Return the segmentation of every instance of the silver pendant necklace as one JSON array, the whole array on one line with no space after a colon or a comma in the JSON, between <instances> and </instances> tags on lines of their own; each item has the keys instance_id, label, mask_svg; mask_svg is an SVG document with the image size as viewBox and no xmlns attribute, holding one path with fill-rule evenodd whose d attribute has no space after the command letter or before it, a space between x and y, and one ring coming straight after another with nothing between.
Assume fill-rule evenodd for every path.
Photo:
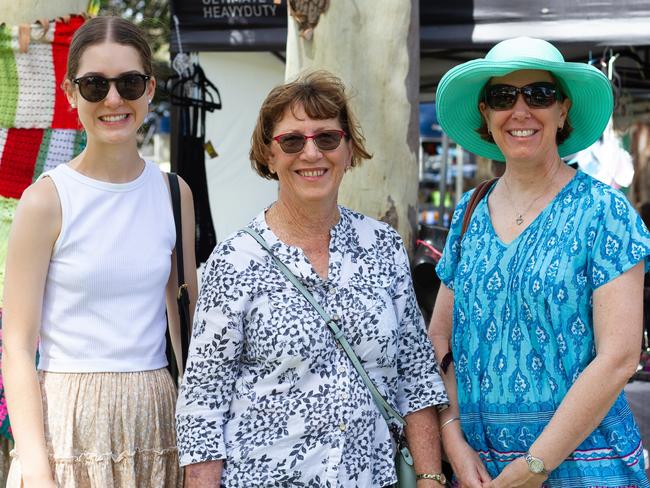
<instances>
[{"instance_id":1,"label":"silver pendant necklace","mask_svg":"<svg viewBox=\"0 0 650 488\"><path fill-rule=\"evenodd\" d=\"M534 203L538 201L541 197L545 195L552 186L554 181L555 176L559 169L562 163L560 162L556 167L556 168L549 180L549 182L540 194L531 201L523 212L518 209L511 197L511 191L509 185L505 176L502 178L505 184L507 192L507 197L511 204L514 210L516 215L515 220L516 225L519 226L524 223L524 217L532 207Z\"/></svg>"}]
</instances>

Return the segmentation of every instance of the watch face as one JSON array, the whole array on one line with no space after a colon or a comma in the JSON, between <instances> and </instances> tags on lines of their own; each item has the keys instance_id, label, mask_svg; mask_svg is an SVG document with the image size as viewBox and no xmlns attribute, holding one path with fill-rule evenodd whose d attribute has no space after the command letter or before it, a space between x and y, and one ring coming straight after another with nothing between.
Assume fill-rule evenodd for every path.
<instances>
[{"instance_id":1,"label":"watch face","mask_svg":"<svg viewBox=\"0 0 650 488\"><path fill-rule=\"evenodd\" d=\"M542 473L545 469L543 461L537 458L535 458L531 456L531 457L528 461L530 471L536 474Z\"/></svg>"}]
</instances>

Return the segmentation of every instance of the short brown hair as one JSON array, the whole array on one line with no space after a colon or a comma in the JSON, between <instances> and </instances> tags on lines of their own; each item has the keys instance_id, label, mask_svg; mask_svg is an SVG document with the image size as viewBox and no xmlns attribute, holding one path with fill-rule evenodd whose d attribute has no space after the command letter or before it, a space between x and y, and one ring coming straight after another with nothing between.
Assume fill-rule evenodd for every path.
<instances>
[{"instance_id":1,"label":"short brown hair","mask_svg":"<svg viewBox=\"0 0 650 488\"><path fill-rule=\"evenodd\" d=\"M79 63L84 52L88 47L106 42L112 42L133 47L139 54L145 75L153 76L152 56L151 49L142 31L132 23L120 17L114 16L98 16L88 20L75 32L70 45L68 56L66 78L71 81L78 75Z\"/></svg>"},{"instance_id":2,"label":"short brown hair","mask_svg":"<svg viewBox=\"0 0 650 488\"><path fill-rule=\"evenodd\" d=\"M282 118L288 107L292 110L299 104L303 107L308 117L318 120L333 118L338 119L342 129L351 142L352 152L351 166L357 166L364 159L369 159L373 156L368 153L364 146L365 139L361 131L360 126L350 107L349 98L345 92L345 87L341 79L324 70L320 70L302 74L295 80L273 88L262 104L251 140L250 158L253 169L261 176L267 179L278 179L277 175L269 171L268 162L274 127Z\"/></svg>"}]
</instances>

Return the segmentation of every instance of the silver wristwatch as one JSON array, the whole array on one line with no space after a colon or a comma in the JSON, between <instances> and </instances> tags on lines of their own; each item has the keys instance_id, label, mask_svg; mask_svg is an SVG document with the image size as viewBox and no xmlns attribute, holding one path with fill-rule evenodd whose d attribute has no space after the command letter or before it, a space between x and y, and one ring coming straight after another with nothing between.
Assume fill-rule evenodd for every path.
<instances>
[{"instance_id":1,"label":"silver wristwatch","mask_svg":"<svg viewBox=\"0 0 650 488\"><path fill-rule=\"evenodd\" d=\"M543 460L530 454L530 452L527 452L524 457L528 465L529 471L534 474L548 474L544 464Z\"/></svg>"}]
</instances>

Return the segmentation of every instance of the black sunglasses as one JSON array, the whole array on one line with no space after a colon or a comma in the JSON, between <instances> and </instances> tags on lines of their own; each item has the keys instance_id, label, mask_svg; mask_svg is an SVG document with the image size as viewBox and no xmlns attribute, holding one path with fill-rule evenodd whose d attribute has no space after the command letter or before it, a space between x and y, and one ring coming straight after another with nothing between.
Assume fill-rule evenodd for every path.
<instances>
[{"instance_id":1,"label":"black sunglasses","mask_svg":"<svg viewBox=\"0 0 650 488\"><path fill-rule=\"evenodd\" d=\"M549 82L536 82L522 87L517 87L505 84L487 85L484 91L484 101L492 110L506 110L510 109L515 105L518 94L522 95L526 104L531 108L547 108L553 105L556 101L560 101L564 98L556 84Z\"/></svg>"},{"instance_id":2,"label":"black sunglasses","mask_svg":"<svg viewBox=\"0 0 650 488\"><path fill-rule=\"evenodd\" d=\"M115 83L116 88L120 96L126 100L137 100L145 93L147 81L152 77L138 73L127 73L114 78L107 78L100 75L90 75L77 78L72 81L78 85L81 96L89 102L98 102L106 98L109 92L111 82Z\"/></svg>"},{"instance_id":3,"label":"black sunglasses","mask_svg":"<svg viewBox=\"0 0 650 488\"><path fill-rule=\"evenodd\" d=\"M308 139L312 139L318 148L323 151L332 151L339 147L341 140L347 134L341 130L324 130L309 136L294 132L290 133L281 134L272 138L274 139L285 153L292 154L302 151L306 144Z\"/></svg>"}]
</instances>

